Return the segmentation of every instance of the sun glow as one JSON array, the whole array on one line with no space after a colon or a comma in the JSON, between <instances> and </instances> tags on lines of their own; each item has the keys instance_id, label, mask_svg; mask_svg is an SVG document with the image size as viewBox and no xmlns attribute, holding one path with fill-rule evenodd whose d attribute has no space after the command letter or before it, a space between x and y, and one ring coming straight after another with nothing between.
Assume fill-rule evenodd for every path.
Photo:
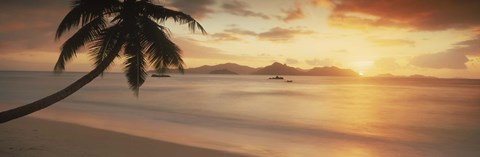
<instances>
[{"instance_id":1,"label":"sun glow","mask_svg":"<svg viewBox=\"0 0 480 157\"><path fill-rule=\"evenodd\" d=\"M350 67L359 73L359 75L363 76L365 70L369 69L373 64L373 61L355 61L357 62L352 62L350 66L352 66Z\"/></svg>"}]
</instances>

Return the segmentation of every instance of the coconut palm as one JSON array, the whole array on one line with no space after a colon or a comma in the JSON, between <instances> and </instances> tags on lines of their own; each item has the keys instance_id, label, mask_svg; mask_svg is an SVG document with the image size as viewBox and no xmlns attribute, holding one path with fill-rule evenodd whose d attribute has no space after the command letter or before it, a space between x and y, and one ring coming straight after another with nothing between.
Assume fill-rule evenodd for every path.
<instances>
[{"instance_id":1,"label":"coconut palm","mask_svg":"<svg viewBox=\"0 0 480 157\"><path fill-rule=\"evenodd\" d=\"M59 25L55 37L58 40L66 32L74 28L81 26L76 33L71 36L62 46L60 55L54 69L55 72L63 72L66 62L72 59L80 48L85 47L89 48L89 52L93 57L95 68L90 72L78 80L67 87L51 95L39 100L23 106L9 110L0 113L0 123L6 122L29 114L47 107L69 96L90 82L95 78L104 72L115 59L123 56L124 60L124 71L129 84L135 95L138 95L139 89L144 82L147 76L146 69L149 62L158 73L164 71L168 68L176 68L183 72L183 61L180 53L181 51L177 45L170 40L170 34L167 28L159 24L160 23L170 19L180 24L187 24L189 29L193 32L198 30L205 34L206 33L202 26L194 19L190 16L182 12L171 10L159 5L153 4L151 0L75 0L70 11Z\"/></svg>"}]
</instances>

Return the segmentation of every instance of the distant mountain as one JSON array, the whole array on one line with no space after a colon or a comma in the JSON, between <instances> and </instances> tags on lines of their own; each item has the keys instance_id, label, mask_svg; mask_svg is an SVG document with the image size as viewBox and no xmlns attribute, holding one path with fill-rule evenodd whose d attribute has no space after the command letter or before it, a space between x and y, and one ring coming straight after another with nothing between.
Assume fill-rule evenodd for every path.
<instances>
[{"instance_id":1,"label":"distant mountain","mask_svg":"<svg viewBox=\"0 0 480 157\"><path fill-rule=\"evenodd\" d=\"M426 78L433 79L438 77L428 76L416 74L414 75L407 76L410 78Z\"/></svg>"},{"instance_id":2,"label":"distant mountain","mask_svg":"<svg viewBox=\"0 0 480 157\"><path fill-rule=\"evenodd\" d=\"M185 73L202 74L207 74L217 70L227 70L237 74L250 74L258 69L241 65L240 65L233 63L224 63L226 64L212 65L214 66L209 65L205 65L200 67L187 69L186 68Z\"/></svg>"},{"instance_id":3,"label":"distant mountain","mask_svg":"<svg viewBox=\"0 0 480 157\"><path fill-rule=\"evenodd\" d=\"M304 73L307 75L316 76L358 76L358 73L350 69L341 69L333 66L331 67L316 67Z\"/></svg>"},{"instance_id":4,"label":"distant mountain","mask_svg":"<svg viewBox=\"0 0 480 157\"><path fill-rule=\"evenodd\" d=\"M310 70L306 70L290 66L276 62L268 66L260 68L254 68L247 66L240 65L233 63L229 63L214 65L206 65L194 68L185 69L185 74L235 74L246 75L250 74L259 75L293 75L316 76L359 76L356 72L350 69L343 69L336 67L316 67ZM168 70L167 74L168 73L178 73L178 70ZM148 71L152 73L155 73L155 71Z\"/></svg>"},{"instance_id":5,"label":"distant mountain","mask_svg":"<svg viewBox=\"0 0 480 157\"><path fill-rule=\"evenodd\" d=\"M398 76L393 75L389 73L385 73L387 74L380 74L376 76L373 77L387 78L398 77Z\"/></svg>"},{"instance_id":6,"label":"distant mountain","mask_svg":"<svg viewBox=\"0 0 480 157\"><path fill-rule=\"evenodd\" d=\"M227 69L222 69L220 70L215 70L210 72L210 74L227 74L236 75L239 73L236 73Z\"/></svg>"},{"instance_id":7,"label":"distant mountain","mask_svg":"<svg viewBox=\"0 0 480 157\"><path fill-rule=\"evenodd\" d=\"M253 74L260 75L298 75L319 76L358 76L358 73L350 69L342 69L335 67L316 67L312 69L308 70L298 69L300 68L291 67L285 64L281 64L277 62L276 62L271 65L264 67L253 73Z\"/></svg>"},{"instance_id":8,"label":"distant mountain","mask_svg":"<svg viewBox=\"0 0 480 157\"><path fill-rule=\"evenodd\" d=\"M382 78L418 78L433 79L437 78L438 77L429 76L421 75L417 74L408 76L397 75L393 75L388 73L386 74L381 74L373 77Z\"/></svg>"},{"instance_id":9,"label":"distant mountain","mask_svg":"<svg viewBox=\"0 0 480 157\"><path fill-rule=\"evenodd\" d=\"M288 66L285 64L281 64L277 62L275 62L271 65L267 66L263 68L261 68L257 71L252 73L252 74L259 75L303 75L304 73L296 68Z\"/></svg>"}]
</instances>

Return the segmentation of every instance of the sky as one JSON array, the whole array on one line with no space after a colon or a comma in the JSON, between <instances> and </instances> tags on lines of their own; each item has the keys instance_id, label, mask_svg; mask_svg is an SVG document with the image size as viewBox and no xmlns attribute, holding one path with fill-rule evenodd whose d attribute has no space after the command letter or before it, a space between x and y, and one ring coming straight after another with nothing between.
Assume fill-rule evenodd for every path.
<instances>
[{"instance_id":1,"label":"sky","mask_svg":"<svg viewBox=\"0 0 480 157\"><path fill-rule=\"evenodd\" d=\"M352 69L367 76L372 76L388 73L396 75L410 75L419 74L440 77L452 77L480 78L480 15L480 1L468 0L298 0L270 0L266 1L252 0L153 0L157 4L192 15L198 21L204 26L209 35L191 34L185 25L179 25L172 22L162 23L171 30L174 42L178 44L183 51L183 57L187 68L226 63L234 63L256 67L262 67L277 62L305 69L316 67L333 66ZM0 9L0 70L52 71L59 54L60 45L68 36L55 42L54 37L57 26L70 9L70 2L65 0L3 0ZM76 58L66 65L66 71L88 71L92 69L92 63L86 49L78 53ZM115 66L109 71L122 71L122 62L117 60Z\"/></svg>"}]
</instances>

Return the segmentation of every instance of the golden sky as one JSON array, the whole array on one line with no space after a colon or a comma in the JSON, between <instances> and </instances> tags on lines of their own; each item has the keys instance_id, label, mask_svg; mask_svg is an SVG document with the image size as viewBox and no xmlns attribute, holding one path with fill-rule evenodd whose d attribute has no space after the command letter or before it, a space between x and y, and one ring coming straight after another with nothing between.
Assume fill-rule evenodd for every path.
<instances>
[{"instance_id":1,"label":"golden sky","mask_svg":"<svg viewBox=\"0 0 480 157\"><path fill-rule=\"evenodd\" d=\"M159 4L193 15L206 29L209 34L205 36L188 32L187 27L168 22L163 24L171 29L175 41L182 49L187 68L231 62L254 67L266 66L276 61L293 66L307 69L320 66L337 66L343 68L349 68L369 76L386 73L398 75L407 75L420 74L441 77L457 77L480 78L480 15L480 1L462 0L301 0L153 0ZM54 41L54 34L57 26L69 9L69 3L62 0L5 0L0 7L0 70L36 70L48 71L52 70L59 53L59 48L63 40ZM75 60L67 64L66 71L89 71L92 64L87 53L80 53ZM121 71L122 66L119 60L113 71Z\"/></svg>"}]
</instances>

